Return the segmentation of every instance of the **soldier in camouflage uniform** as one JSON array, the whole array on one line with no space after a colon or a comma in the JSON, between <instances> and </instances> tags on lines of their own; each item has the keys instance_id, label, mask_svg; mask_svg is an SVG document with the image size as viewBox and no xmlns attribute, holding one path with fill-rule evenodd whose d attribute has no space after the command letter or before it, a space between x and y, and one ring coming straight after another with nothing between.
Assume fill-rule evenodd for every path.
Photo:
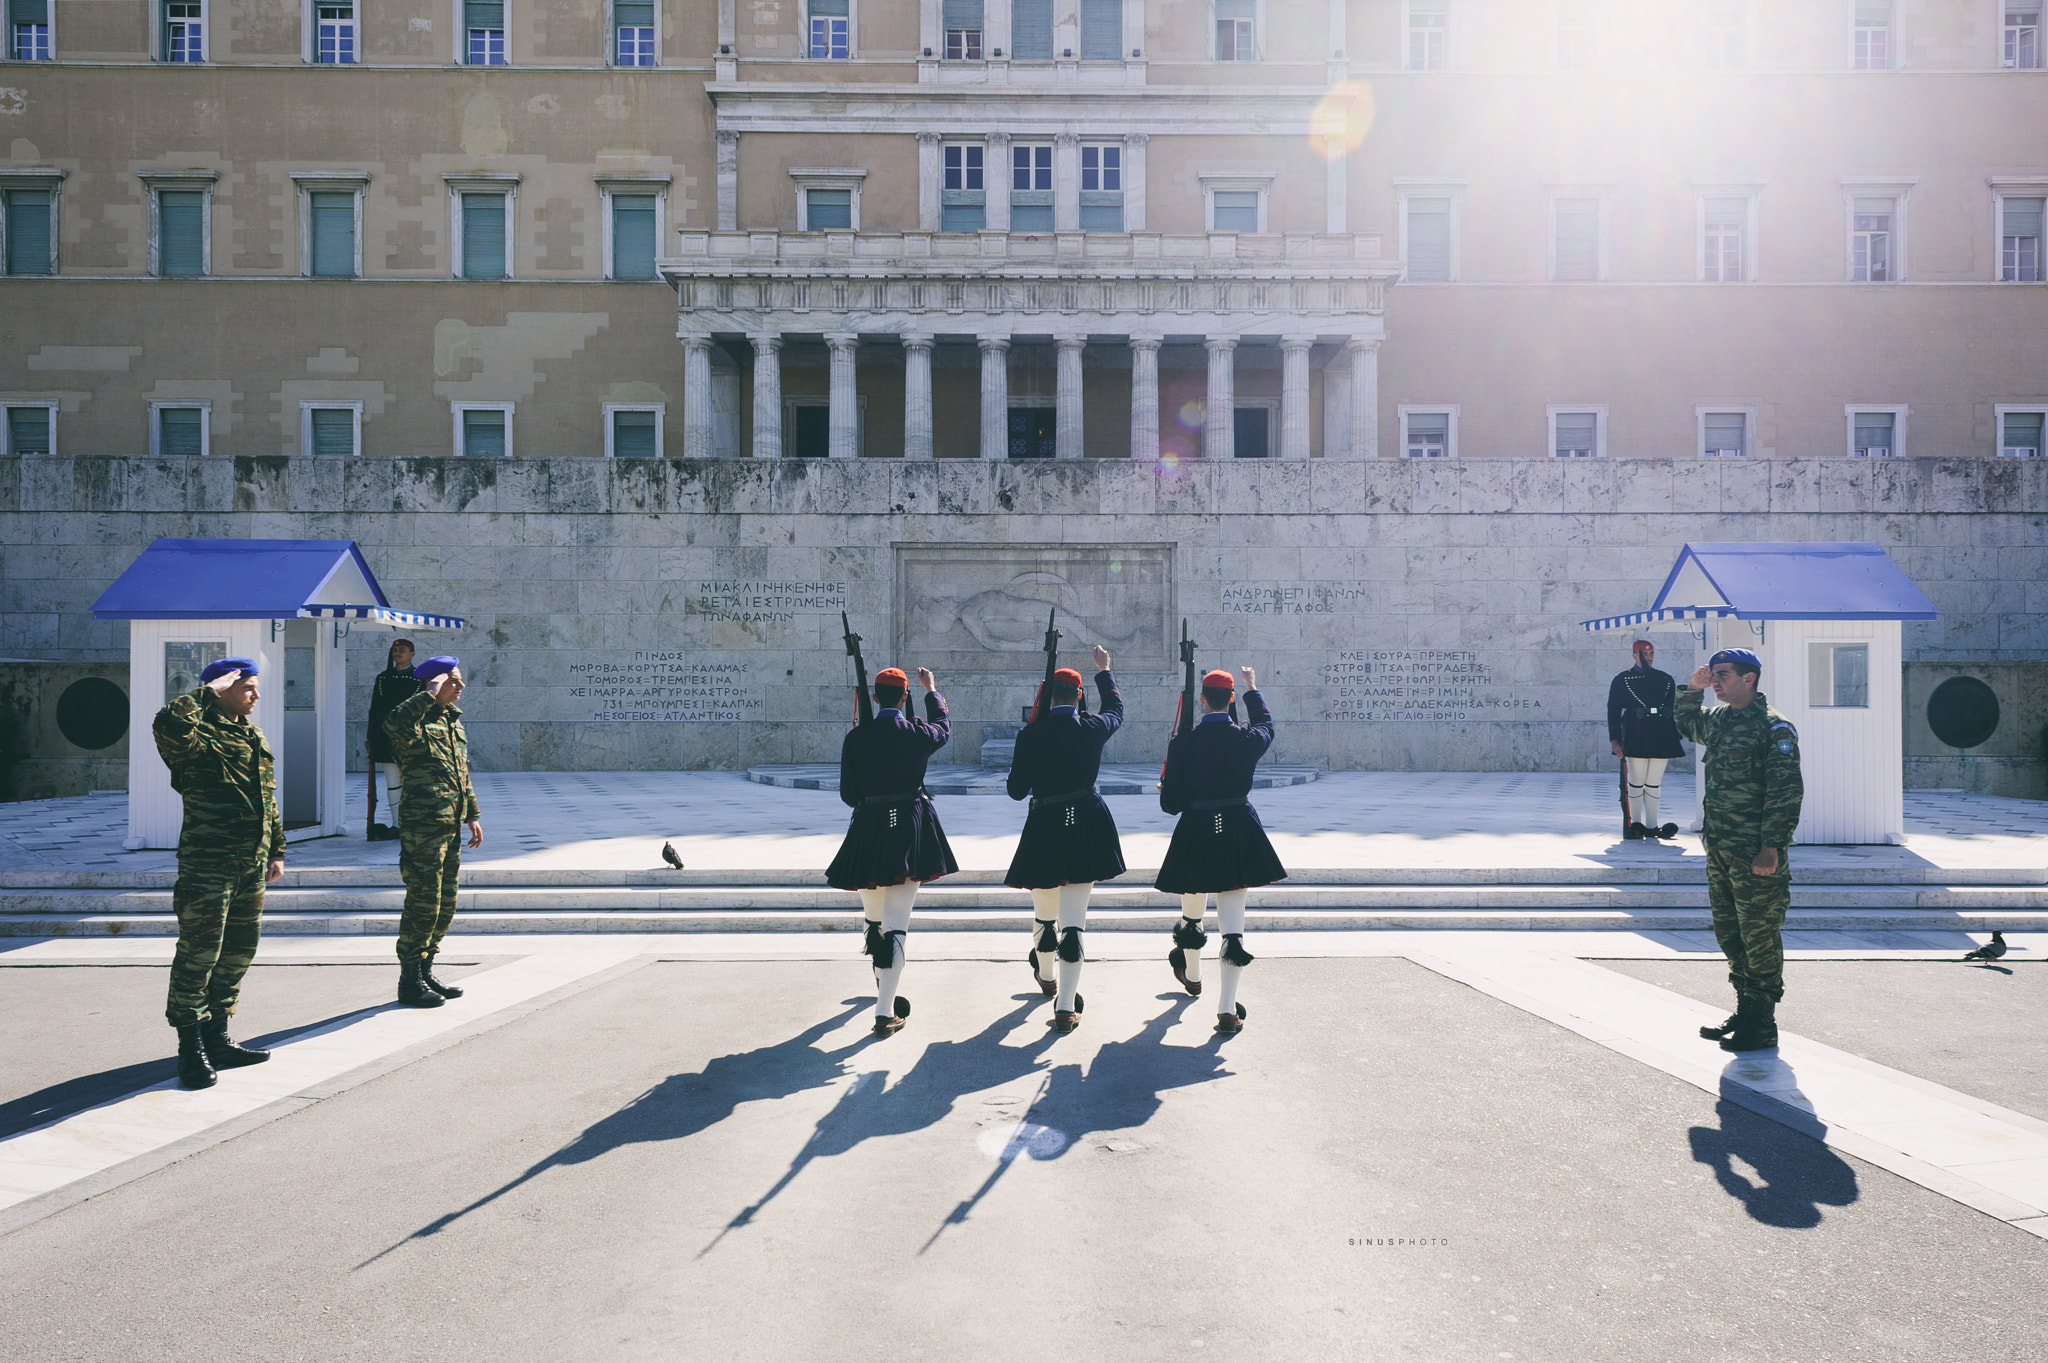
<instances>
[{"instance_id":1,"label":"soldier in camouflage uniform","mask_svg":"<svg viewBox=\"0 0 2048 1363\"><path fill-rule=\"evenodd\" d=\"M1713 929L1730 966L1730 981L1737 993L1737 1010L1720 1027L1701 1027L1700 1034L1732 1052L1762 1049L1777 1045L1775 1008L1783 993L1782 925L1789 907L1790 873L1788 847L1800 818L1803 788L1796 729L1758 690L1762 662L1747 649L1726 649L1695 672L1677 698L1675 719L1681 735L1701 745L1704 769L1703 828ZM1703 688L1711 684L1724 705L1703 710Z\"/></svg>"},{"instance_id":2,"label":"soldier in camouflage uniform","mask_svg":"<svg viewBox=\"0 0 2048 1363\"><path fill-rule=\"evenodd\" d=\"M436 1007L465 991L437 980L431 965L456 910L463 824L467 824L469 848L481 847L482 828L468 768L466 738L456 703L465 688L457 658L444 656L427 659L413 670L427 689L397 705L384 722L401 773L400 868L406 891L396 947L402 972L396 1001L409 1006Z\"/></svg>"},{"instance_id":3,"label":"soldier in camouflage uniform","mask_svg":"<svg viewBox=\"0 0 2048 1363\"><path fill-rule=\"evenodd\" d=\"M173 905L180 930L169 981L166 1017L179 1035L178 1071L185 1088L206 1088L216 1083L215 1070L262 1063L270 1052L237 1044L227 1036L227 1023L260 940L264 887L282 874L286 841L276 801L273 756L260 729L247 719L259 697L257 664L248 658L225 658L204 668L201 687L164 705L152 722L153 737L183 804Z\"/></svg>"}]
</instances>

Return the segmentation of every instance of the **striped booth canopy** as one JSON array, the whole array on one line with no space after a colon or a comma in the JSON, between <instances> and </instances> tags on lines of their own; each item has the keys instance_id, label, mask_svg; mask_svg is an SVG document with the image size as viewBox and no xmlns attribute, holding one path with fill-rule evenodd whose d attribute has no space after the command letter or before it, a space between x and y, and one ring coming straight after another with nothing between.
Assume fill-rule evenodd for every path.
<instances>
[{"instance_id":1,"label":"striped booth canopy","mask_svg":"<svg viewBox=\"0 0 2048 1363\"><path fill-rule=\"evenodd\" d=\"M161 538L153 542L92 606L96 618L107 620L331 619L374 630L460 630L466 622L460 617L401 609L390 605L354 541L190 539Z\"/></svg>"},{"instance_id":2,"label":"striped booth canopy","mask_svg":"<svg viewBox=\"0 0 2048 1363\"><path fill-rule=\"evenodd\" d=\"M1723 619L1761 620L1924 620L1936 618L1936 606L1903 572L1880 544L1872 542L1836 543L1686 543L1659 594L1648 610L1580 622L1588 633L1644 629L1655 625Z\"/></svg>"}]
</instances>

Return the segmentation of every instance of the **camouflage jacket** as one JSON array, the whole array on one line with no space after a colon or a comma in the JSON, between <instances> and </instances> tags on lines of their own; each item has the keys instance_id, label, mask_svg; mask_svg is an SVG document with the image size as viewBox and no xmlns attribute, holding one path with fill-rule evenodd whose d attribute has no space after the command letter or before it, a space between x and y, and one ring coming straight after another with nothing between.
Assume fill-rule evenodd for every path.
<instances>
[{"instance_id":1,"label":"camouflage jacket","mask_svg":"<svg viewBox=\"0 0 2048 1363\"><path fill-rule=\"evenodd\" d=\"M467 754L466 736L457 706L437 707L431 695L424 691L399 703L385 719L385 726L400 773L402 788L400 815L402 823L411 826L440 824L450 826L480 818L471 782Z\"/></svg>"},{"instance_id":2,"label":"camouflage jacket","mask_svg":"<svg viewBox=\"0 0 2048 1363\"><path fill-rule=\"evenodd\" d=\"M1676 702L1675 719L1680 735L1701 745L1705 776L1703 841L1741 855L1751 855L1763 847L1788 848L1801 815L1803 784L1796 728L1758 692L1749 706L1704 708L1704 692L1681 688Z\"/></svg>"},{"instance_id":3,"label":"camouflage jacket","mask_svg":"<svg viewBox=\"0 0 2048 1363\"><path fill-rule=\"evenodd\" d=\"M245 718L229 715L212 704L204 687L177 697L157 712L152 725L156 746L170 772L171 785L184 801L181 846L189 841L195 849L233 851L246 846L250 836L259 832L266 861L285 858L284 832L277 803L273 755L260 728Z\"/></svg>"}]
</instances>

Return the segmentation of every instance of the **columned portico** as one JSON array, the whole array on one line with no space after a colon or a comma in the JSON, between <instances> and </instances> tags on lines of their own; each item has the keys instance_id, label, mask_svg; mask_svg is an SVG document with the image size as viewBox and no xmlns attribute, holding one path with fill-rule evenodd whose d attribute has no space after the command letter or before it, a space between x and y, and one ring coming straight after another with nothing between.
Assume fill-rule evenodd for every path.
<instances>
[{"instance_id":1,"label":"columned portico","mask_svg":"<svg viewBox=\"0 0 2048 1363\"><path fill-rule=\"evenodd\" d=\"M1139 335L1128 338L1131 357L1131 457L1136 460L1157 462L1159 456L1159 353L1162 340L1156 336Z\"/></svg>"},{"instance_id":2,"label":"columned portico","mask_svg":"<svg viewBox=\"0 0 2048 1363\"><path fill-rule=\"evenodd\" d=\"M855 380L855 355L859 338L857 334L833 333L825 337L829 352L828 439L827 454L834 458L858 457L858 422Z\"/></svg>"},{"instance_id":3,"label":"columned portico","mask_svg":"<svg viewBox=\"0 0 2048 1363\"><path fill-rule=\"evenodd\" d=\"M683 454L690 458L710 457L713 453L713 432L711 368L711 338L703 336L683 337L684 366Z\"/></svg>"},{"instance_id":4,"label":"columned portico","mask_svg":"<svg viewBox=\"0 0 2048 1363\"><path fill-rule=\"evenodd\" d=\"M1356 337L1347 343L1351 364L1350 407L1350 446L1353 458L1378 458L1378 353L1380 342L1377 338Z\"/></svg>"},{"instance_id":5,"label":"columned portico","mask_svg":"<svg viewBox=\"0 0 2048 1363\"><path fill-rule=\"evenodd\" d=\"M1208 356L1206 397L1201 452L1204 458L1227 459L1234 457L1235 390L1234 379L1234 355L1238 342L1237 337L1211 335L1204 340Z\"/></svg>"},{"instance_id":6,"label":"columned portico","mask_svg":"<svg viewBox=\"0 0 2048 1363\"><path fill-rule=\"evenodd\" d=\"M933 458L933 433L934 411L932 384L932 355L935 338L933 334L912 332L901 335L905 364L904 393L904 455L905 459L926 460Z\"/></svg>"},{"instance_id":7,"label":"columned portico","mask_svg":"<svg viewBox=\"0 0 2048 1363\"><path fill-rule=\"evenodd\" d=\"M779 458L782 454L780 359L782 339L779 333L749 333L748 338L753 348L753 430L752 453L756 458Z\"/></svg>"},{"instance_id":8,"label":"columned portico","mask_svg":"<svg viewBox=\"0 0 2048 1363\"><path fill-rule=\"evenodd\" d=\"M1311 336L1289 335L1282 338L1280 347L1283 361L1280 421L1279 456L1284 459L1308 458L1310 454L1310 355L1315 338Z\"/></svg>"},{"instance_id":9,"label":"columned portico","mask_svg":"<svg viewBox=\"0 0 2048 1363\"><path fill-rule=\"evenodd\" d=\"M1060 459L1080 459L1083 455L1083 355L1087 341L1086 335L1060 335L1055 337L1056 354L1056 457Z\"/></svg>"}]
</instances>

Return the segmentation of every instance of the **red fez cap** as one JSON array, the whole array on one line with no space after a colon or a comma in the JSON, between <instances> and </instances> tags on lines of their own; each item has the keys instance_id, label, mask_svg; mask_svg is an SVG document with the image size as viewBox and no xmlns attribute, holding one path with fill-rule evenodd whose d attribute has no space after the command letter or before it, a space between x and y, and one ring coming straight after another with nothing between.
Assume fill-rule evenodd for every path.
<instances>
[{"instance_id":1,"label":"red fez cap","mask_svg":"<svg viewBox=\"0 0 2048 1363\"><path fill-rule=\"evenodd\" d=\"M1203 676L1201 684L1204 689L1234 690L1234 679L1228 671L1218 669L1210 671Z\"/></svg>"},{"instance_id":2,"label":"red fez cap","mask_svg":"<svg viewBox=\"0 0 2048 1363\"><path fill-rule=\"evenodd\" d=\"M892 667L883 670L876 674L875 683L877 687L904 689L908 689L908 679L906 675L901 669Z\"/></svg>"},{"instance_id":3,"label":"red fez cap","mask_svg":"<svg viewBox=\"0 0 2048 1363\"><path fill-rule=\"evenodd\" d=\"M1633 651L1639 651L1646 648L1654 648L1653 642L1644 638L1638 638L1631 645Z\"/></svg>"},{"instance_id":4,"label":"red fez cap","mask_svg":"<svg viewBox=\"0 0 2048 1363\"><path fill-rule=\"evenodd\" d=\"M1078 690L1082 685L1083 680L1078 670L1067 668L1062 668L1055 671L1053 675L1054 685L1074 688Z\"/></svg>"}]
</instances>

